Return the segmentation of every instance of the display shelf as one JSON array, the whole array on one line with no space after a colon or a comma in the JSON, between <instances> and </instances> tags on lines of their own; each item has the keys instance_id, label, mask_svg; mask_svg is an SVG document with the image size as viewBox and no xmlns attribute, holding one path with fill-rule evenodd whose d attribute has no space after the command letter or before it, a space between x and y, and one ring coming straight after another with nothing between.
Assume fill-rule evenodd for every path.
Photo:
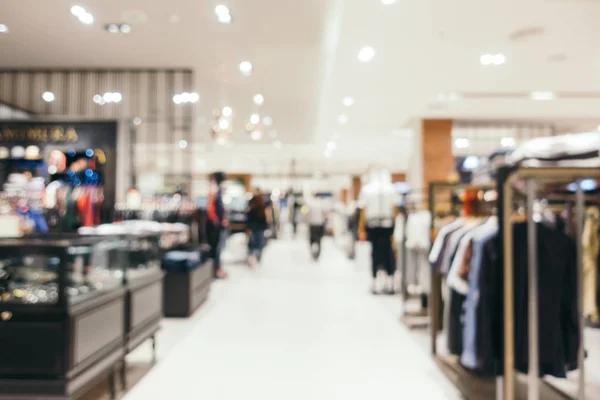
<instances>
[{"instance_id":1,"label":"display shelf","mask_svg":"<svg viewBox=\"0 0 600 400\"><path fill-rule=\"evenodd\" d=\"M212 261L210 260L197 265L193 270L187 271L168 271L165 276L164 295L164 309L166 317L180 317L182 318L191 316L206 300L210 291L210 287L213 280L213 274Z\"/></svg>"}]
</instances>

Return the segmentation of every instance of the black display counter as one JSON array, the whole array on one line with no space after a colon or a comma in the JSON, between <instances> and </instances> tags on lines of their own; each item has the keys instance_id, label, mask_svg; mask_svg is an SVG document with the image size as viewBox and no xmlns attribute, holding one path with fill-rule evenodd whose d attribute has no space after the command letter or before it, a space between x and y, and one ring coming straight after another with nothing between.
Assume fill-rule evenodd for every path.
<instances>
[{"instance_id":1,"label":"black display counter","mask_svg":"<svg viewBox=\"0 0 600 400\"><path fill-rule=\"evenodd\" d=\"M123 269L107 268L103 262L105 253L112 245L108 239L81 238L66 240L14 239L0 240L0 251L2 279L0 285L0 399L41 399L52 398L73 399L108 377L113 398L115 394L115 374L125 354L125 313L126 291L122 284Z\"/></svg>"},{"instance_id":2,"label":"black display counter","mask_svg":"<svg viewBox=\"0 0 600 400\"><path fill-rule=\"evenodd\" d=\"M207 299L213 279L213 275L212 260L208 260L202 263L198 263L192 270L173 270L167 269L164 284L164 312L166 317L176 317L183 318L191 316Z\"/></svg>"}]
</instances>

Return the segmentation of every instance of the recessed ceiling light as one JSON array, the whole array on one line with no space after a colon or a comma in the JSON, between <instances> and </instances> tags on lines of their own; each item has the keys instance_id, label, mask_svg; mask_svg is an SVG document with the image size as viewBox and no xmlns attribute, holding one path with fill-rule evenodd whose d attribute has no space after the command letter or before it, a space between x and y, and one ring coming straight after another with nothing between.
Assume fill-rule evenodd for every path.
<instances>
[{"instance_id":1,"label":"recessed ceiling light","mask_svg":"<svg viewBox=\"0 0 600 400\"><path fill-rule=\"evenodd\" d=\"M512 137L503 137L501 140L501 146L507 148L511 148L515 146L516 142L514 138Z\"/></svg>"},{"instance_id":2,"label":"recessed ceiling light","mask_svg":"<svg viewBox=\"0 0 600 400\"><path fill-rule=\"evenodd\" d=\"M120 27L120 32L126 34L131 32L131 26L127 24L122 24Z\"/></svg>"},{"instance_id":3,"label":"recessed ceiling light","mask_svg":"<svg viewBox=\"0 0 600 400\"><path fill-rule=\"evenodd\" d=\"M222 113L223 116L228 117L232 116L233 111L231 107L227 106L223 108Z\"/></svg>"},{"instance_id":4,"label":"recessed ceiling light","mask_svg":"<svg viewBox=\"0 0 600 400\"><path fill-rule=\"evenodd\" d=\"M84 23L85 24L91 24L94 22L94 18L92 14L90 13L84 8L80 6L76 5L76 6L71 7L71 14L78 18L80 22Z\"/></svg>"},{"instance_id":5,"label":"recessed ceiling light","mask_svg":"<svg viewBox=\"0 0 600 400\"><path fill-rule=\"evenodd\" d=\"M395 4L397 0L381 0L381 3L384 5L390 5Z\"/></svg>"},{"instance_id":6,"label":"recessed ceiling light","mask_svg":"<svg viewBox=\"0 0 600 400\"><path fill-rule=\"evenodd\" d=\"M217 5L215 8L215 13L217 16L230 14L230 11L228 7L224 5Z\"/></svg>"},{"instance_id":7,"label":"recessed ceiling light","mask_svg":"<svg viewBox=\"0 0 600 400\"><path fill-rule=\"evenodd\" d=\"M86 13L79 17L80 22L81 22L88 25L92 24L94 21L94 16L93 18L92 14Z\"/></svg>"},{"instance_id":8,"label":"recessed ceiling light","mask_svg":"<svg viewBox=\"0 0 600 400\"><path fill-rule=\"evenodd\" d=\"M183 149L187 148L188 144L189 143L185 140L181 140L178 142L179 148Z\"/></svg>"},{"instance_id":9,"label":"recessed ceiling light","mask_svg":"<svg viewBox=\"0 0 600 400\"><path fill-rule=\"evenodd\" d=\"M8 33L9 31L9 29L7 25L5 24L0 24L0 34L3 33Z\"/></svg>"},{"instance_id":10,"label":"recessed ceiling light","mask_svg":"<svg viewBox=\"0 0 600 400\"><path fill-rule=\"evenodd\" d=\"M488 66L492 65L497 66L505 64L506 60L506 56L503 54L499 53L493 54L487 53L480 56L480 61L481 65Z\"/></svg>"},{"instance_id":11,"label":"recessed ceiling light","mask_svg":"<svg viewBox=\"0 0 600 400\"><path fill-rule=\"evenodd\" d=\"M344 125L342 124L346 124L348 121L348 116L345 114L343 114L338 117L338 123Z\"/></svg>"},{"instance_id":12,"label":"recessed ceiling light","mask_svg":"<svg viewBox=\"0 0 600 400\"><path fill-rule=\"evenodd\" d=\"M270 116L266 116L264 117L263 118L263 124L266 126L271 126L273 123L273 121L271 117Z\"/></svg>"},{"instance_id":13,"label":"recessed ceiling light","mask_svg":"<svg viewBox=\"0 0 600 400\"><path fill-rule=\"evenodd\" d=\"M241 73L245 76L250 76L252 73L253 68L252 64L248 61L244 61L240 63L239 68Z\"/></svg>"},{"instance_id":14,"label":"recessed ceiling light","mask_svg":"<svg viewBox=\"0 0 600 400\"><path fill-rule=\"evenodd\" d=\"M116 24L109 24L106 26L106 30L110 33L119 33L120 30L118 25Z\"/></svg>"},{"instance_id":15,"label":"recessed ceiling light","mask_svg":"<svg viewBox=\"0 0 600 400\"><path fill-rule=\"evenodd\" d=\"M42 95L42 99L46 102L52 102L55 100L55 96L54 93L50 92L44 92Z\"/></svg>"},{"instance_id":16,"label":"recessed ceiling light","mask_svg":"<svg viewBox=\"0 0 600 400\"><path fill-rule=\"evenodd\" d=\"M262 132L259 130L255 130L251 132L251 139L255 141L257 141L261 139L262 137Z\"/></svg>"},{"instance_id":17,"label":"recessed ceiling light","mask_svg":"<svg viewBox=\"0 0 600 400\"><path fill-rule=\"evenodd\" d=\"M142 118L139 117L135 117L133 120L133 124L137 126L141 125L143 121L142 122Z\"/></svg>"},{"instance_id":18,"label":"recessed ceiling light","mask_svg":"<svg viewBox=\"0 0 600 400\"><path fill-rule=\"evenodd\" d=\"M373 58L375 55L375 51L372 47L366 46L359 51L358 55L358 59L362 62L370 62Z\"/></svg>"},{"instance_id":19,"label":"recessed ceiling light","mask_svg":"<svg viewBox=\"0 0 600 400\"><path fill-rule=\"evenodd\" d=\"M261 94L256 94L253 98L253 100L255 104L260 106L261 105L264 103L264 96Z\"/></svg>"},{"instance_id":20,"label":"recessed ceiling light","mask_svg":"<svg viewBox=\"0 0 600 400\"><path fill-rule=\"evenodd\" d=\"M217 16L218 22L226 25L231 23L232 22L232 18L230 14L226 13L228 14L222 14Z\"/></svg>"},{"instance_id":21,"label":"recessed ceiling light","mask_svg":"<svg viewBox=\"0 0 600 400\"><path fill-rule=\"evenodd\" d=\"M535 91L530 94L530 98L533 100L542 101L546 101L553 100L556 98L556 94L554 92L548 91Z\"/></svg>"},{"instance_id":22,"label":"recessed ceiling light","mask_svg":"<svg viewBox=\"0 0 600 400\"><path fill-rule=\"evenodd\" d=\"M260 123L260 115L255 113L253 114L252 114L250 118L250 122L255 125L259 123Z\"/></svg>"},{"instance_id":23,"label":"recessed ceiling light","mask_svg":"<svg viewBox=\"0 0 600 400\"><path fill-rule=\"evenodd\" d=\"M353 106L355 102L354 98L350 96L345 96L343 100L343 104L348 107Z\"/></svg>"},{"instance_id":24,"label":"recessed ceiling light","mask_svg":"<svg viewBox=\"0 0 600 400\"><path fill-rule=\"evenodd\" d=\"M228 129L230 125L229 121L225 118L221 118L220 120L219 118L219 125L220 129L224 130Z\"/></svg>"},{"instance_id":25,"label":"recessed ceiling light","mask_svg":"<svg viewBox=\"0 0 600 400\"><path fill-rule=\"evenodd\" d=\"M458 138L456 139L455 140L455 147L460 149L464 149L469 147L470 144L469 139L465 138Z\"/></svg>"}]
</instances>

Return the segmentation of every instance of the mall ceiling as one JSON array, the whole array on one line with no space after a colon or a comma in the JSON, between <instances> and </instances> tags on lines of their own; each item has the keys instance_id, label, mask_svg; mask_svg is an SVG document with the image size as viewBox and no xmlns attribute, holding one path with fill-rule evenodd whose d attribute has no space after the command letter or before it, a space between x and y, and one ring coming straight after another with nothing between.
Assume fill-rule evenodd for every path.
<instances>
[{"instance_id":1,"label":"mall ceiling","mask_svg":"<svg viewBox=\"0 0 600 400\"><path fill-rule=\"evenodd\" d=\"M287 170L292 157L298 159L297 168L360 171L369 163L389 164L393 169L406 170L413 137L408 129L419 117L441 117L471 119L567 120L573 118L600 121L600 23L600 1L554 0L300 0L184 0L158 1L136 0L3 0L0 4L0 24L6 24L9 33L0 34L0 68L95 67L181 67L194 69L196 90L200 95L197 113L200 131L207 130L213 109L231 105L241 127L254 111L271 117L279 137L252 142L243 129L236 128L233 147L212 150L215 163L230 163L233 158L240 166L253 161L257 169ZM84 24L69 11L78 4L94 16L93 24ZM228 7L232 22L222 25L214 9L220 4ZM128 24L130 33L110 33L104 28L109 24ZM241 61L251 61L253 74L244 77L239 68ZM368 62L358 60L364 46L374 49ZM264 104L257 106L252 99L258 92L264 96Z\"/></svg>"}]
</instances>

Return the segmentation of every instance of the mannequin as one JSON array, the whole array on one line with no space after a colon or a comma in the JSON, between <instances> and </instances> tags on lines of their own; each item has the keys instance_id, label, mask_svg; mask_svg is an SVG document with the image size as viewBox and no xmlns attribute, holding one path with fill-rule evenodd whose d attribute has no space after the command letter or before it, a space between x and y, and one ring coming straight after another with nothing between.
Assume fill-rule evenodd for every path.
<instances>
[{"instance_id":1,"label":"mannequin","mask_svg":"<svg viewBox=\"0 0 600 400\"><path fill-rule=\"evenodd\" d=\"M368 184L363 186L359 198L359 206L362 210L359 226L362 241L366 238L372 245L372 274L373 278L372 291L375 294L385 293L394 294L394 278L395 266L393 248L394 221L397 213L396 207L400 199L392 181L391 173L384 168L374 168L370 174Z\"/></svg>"}]
</instances>

